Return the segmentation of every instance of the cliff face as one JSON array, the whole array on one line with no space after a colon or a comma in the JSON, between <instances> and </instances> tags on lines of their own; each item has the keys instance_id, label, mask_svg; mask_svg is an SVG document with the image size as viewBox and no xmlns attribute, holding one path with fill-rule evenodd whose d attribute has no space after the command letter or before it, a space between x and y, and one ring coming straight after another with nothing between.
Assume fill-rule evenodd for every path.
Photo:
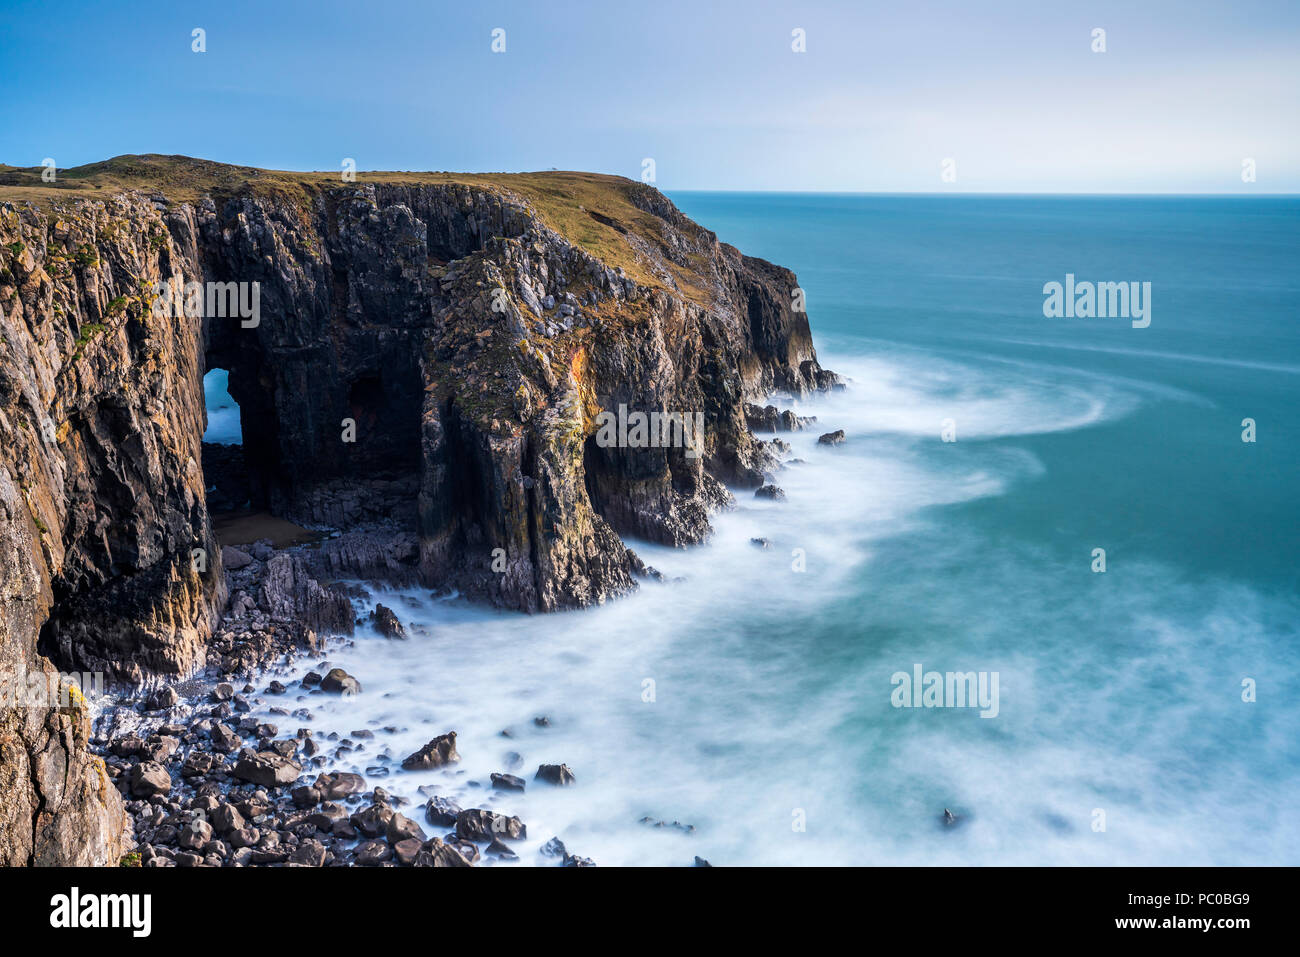
<instances>
[{"instance_id":1,"label":"cliff face","mask_svg":"<svg viewBox=\"0 0 1300 957\"><path fill-rule=\"evenodd\" d=\"M656 190L627 180L578 174L477 177L377 174L360 183L149 158L69 176L87 189L41 196L43 206L0 203L0 436L0 665L102 672L135 683L199 668L225 599L225 581L207 509L200 440L205 424L201 378L207 367L226 368L242 415L247 483L255 503L292 520L342 531L318 552L321 571L411 580L529 611L584 605L633 589L640 567L620 534L683 546L709 534L708 512L731 500L724 484L755 487L775 460L747 428L743 405L775 390L801 395L835 384L816 361L806 317L791 308L795 277L787 270L742 255L684 217ZM0 799L0 860L70 860L65 834L84 836L90 860L109 860L120 843L117 791L96 792L93 766L76 738L78 714L29 708L0 718L0 772L27 800ZM152 308L161 283L256 283L257 318L158 316ZM698 442L613 446L599 439L601 412L673 413L703 422ZM114 173L110 196L72 199Z\"/></svg>"}]
</instances>

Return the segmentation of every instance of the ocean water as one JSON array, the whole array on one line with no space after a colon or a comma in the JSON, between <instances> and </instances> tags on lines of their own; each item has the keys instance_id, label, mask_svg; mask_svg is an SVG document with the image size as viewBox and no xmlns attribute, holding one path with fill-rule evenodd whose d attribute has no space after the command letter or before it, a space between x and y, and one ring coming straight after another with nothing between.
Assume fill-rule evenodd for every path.
<instances>
[{"instance_id":1,"label":"ocean water","mask_svg":"<svg viewBox=\"0 0 1300 957\"><path fill-rule=\"evenodd\" d=\"M208 420L202 442L223 445L242 445L242 430L239 407L230 395L228 389L229 370L213 369L205 374L203 382Z\"/></svg>"},{"instance_id":2,"label":"ocean water","mask_svg":"<svg viewBox=\"0 0 1300 957\"><path fill-rule=\"evenodd\" d=\"M363 634L328 658L359 677L366 691L353 699L307 698L318 734L369 727L378 737L338 765L361 771L401 758L438 733L456 729L463 762L451 769L371 779L408 798L423 784L462 803L520 814L529 828L520 863L546 863L537 848L552 835L601 865L780 864L1300 864L1300 628L1300 511L1295 498L1300 452L1300 201L1290 199L934 197L680 193L672 199L723 240L798 272L822 364L851 378L848 391L797 405L819 428L788 437L802 462L779 474L787 502L760 502L743 491L708 545L682 551L633 543L646 560L679 579L596 609L546 616L509 615L412 590L377 594L414 632L406 643ZM1151 282L1151 326L1136 330L1128 320L1043 318L1044 283L1078 280ZM996 717L971 707L895 708L893 675L924 671L997 673ZM527 792L493 793L486 781L520 753ZM561 790L531 782L538 763L567 762L578 784ZM816 434L842 427L849 438L841 448L818 447ZM1257 442L1242 442L1243 418L1256 420ZM1096 548L1105 549L1105 572L1093 571Z\"/></svg>"}]
</instances>

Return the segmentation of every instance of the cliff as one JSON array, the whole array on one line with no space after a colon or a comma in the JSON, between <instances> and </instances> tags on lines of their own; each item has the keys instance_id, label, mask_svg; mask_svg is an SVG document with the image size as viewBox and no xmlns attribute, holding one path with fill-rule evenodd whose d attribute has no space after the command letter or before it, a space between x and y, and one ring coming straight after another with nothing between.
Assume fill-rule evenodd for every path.
<instances>
[{"instance_id":1,"label":"cliff","mask_svg":"<svg viewBox=\"0 0 1300 957\"><path fill-rule=\"evenodd\" d=\"M174 157L145 155L60 172L56 184L41 184L38 170L0 169L0 666L10 671L78 670L139 684L201 668L226 600L226 578L208 510L201 439L206 421L201 380L206 368L225 368L242 416L244 480L254 506L337 534L313 558L319 575L404 579L530 612L586 605L633 589L644 569L620 535L685 546L709 535L709 512L731 500L726 486L755 487L777 462L746 425L745 405L776 391L802 396L837 382L817 364L806 316L792 309L794 274L721 244L649 185L579 172L493 175L361 173L355 183L326 174L277 173ZM0 722L0 831L0 862L109 862L126 844L120 800L87 753L82 710L6 707ZM700 418L699 443L611 444L600 440L598 422L619 408ZM242 290L257 315L160 314L158 298L193 283Z\"/></svg>"}]
</instances>

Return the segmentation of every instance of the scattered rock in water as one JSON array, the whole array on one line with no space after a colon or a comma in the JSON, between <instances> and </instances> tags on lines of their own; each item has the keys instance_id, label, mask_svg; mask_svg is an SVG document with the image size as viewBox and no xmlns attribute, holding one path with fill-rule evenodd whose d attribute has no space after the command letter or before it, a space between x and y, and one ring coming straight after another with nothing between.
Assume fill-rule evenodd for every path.
<instances>
[{"instance_id":1,"label":"scattered rock in water","mask_svg":"<svg viewBox=\"0 0 1300 957\"><path fill-rule=\"evenodd\" d=\"M595 862L591 859L574 855L569 855L564 858L562 866L567 867L592 867L596 866Z\"/></svg>"},{"instance_id":2,"label":"scattered rock in water","mask_svg":"<svg viewBox=\"0 0 1300 957\"><path fill-rule=\"evenodd\" d=\"M319 867L324 866L327 856L327 849L323 843L311 838L302 841L289 857L290 862L303 866L312 867Z\"/></svg>"},{"instance_id":3,"label":"scattered rock in water","mask_svg":"<svg viewBox=\"0 0 1300 957\"><path fill-rule=\"evenodd\" d=\"M695 856L694 861L694 867L712 867L709 861L698 856Z\"/></svg>"},{"instance_id":4,"label":"scattered rock in water","mask_svg":"<svg viewBox=\"0 0 1300 957\"><path fill-rule=\"evenodd\" d=\"M846 439L845 430L841 429L833 432L826 433L818 437L818 444L823 445L835 446L843 444Z\"/></svg>"},{"instance_id":5,"label":"scattered rock in water","mask_svg":"<svg viewBox=\"0 0 1300 957\"><path fill-rule=\"evenodd\" d=\"M377 632L387 638L404 640L408 637L405 628L392 610L382 604L377 604L369 617Z\"/></svg>"},{"instance_id":6,"label":"scattered rock in water","mask_svg":"<svg viewBox=\"0 0 1300 957\"><path fill-rule=\"evenodd\" d=\"M670 828L675 829L687 834L693 834L696 829L694 825L684 824L678 821L674 821L670 823L648 816L639 819L641 824L657 828Z\"/></svg>"},{"instance_id":7,"label":"scattered rock in water","mask_svg":"<svg viewBox=\"0 0 1300 957\"><path fill-rule=\"evenodd\" d=\"M300 786L292 789L291 798L295 807L301 810L312 808L321 802L323 796L321 790L313 786Z\"/></svg>"},{"instance_id":8,"label":"scattered rock in water","mask_svg":"<svg viewBox=\"0 0 1300 957\"><path fill-rule=\"evenodd\" d=\"M413 866L424 844L422 840L415 838L407 838L393 843L394 856L398 863L404 866Z\"/></svg>"},{"instance_id":9,"label":"scattered rock in water","mask_svg":"<svg viewBox=\"0 0 1300 957\"><path fill-rule=\"evenodd\" d=\"M507 769L512 770L518 770L523 764L523 759L522 755L515 751L511 751L506 754L504 759Z\"/></svg>"},{"instance_id":10,"label":"scattered rock in water","mask_svg":"<svg viewBox=\"0 0 1300 957\"><path fill-rule=\"evenodd\" d=\"M324 692L346 695L354 695L360 693L362 689L359 681L341 668L332 668L321 681L320 687Z\"/></svg>"},{"instance_id":11,"label":"scattered rock in water","mask_svg":"<svg viewBox=\"0 0 1300 957\"><path fill-rule=\"evenodd\" d=\"M512 790L521 792L525 790L525 780L514 775L502 773L491 773L490 778L493 787L498 790Z\"/></svg>"},{"instance_id":12,"label":"scattered rock in water","mask_svg":"<svg viewBox=\"0 0 1300 957\"><path fill-rule=\"evenodd\" d=\"M499 840L493 839L486 849L485 853L506 860L518 860L518 855L510 848Z\"/></svg>"},{"instance_id":13,"label":"scattered rock in water","mask_svg":"<svg viewBox=\"0 0 1300 957\"><path fill-rule=\"evenodd\" d=\"M553 837L540 847L539 851L543 856L563 859L568 856L565 846L561 840L557 837Z\"/></svg>"},{"instance_id":14,"label":"scattered rock in water","mask_svg":"<svg viewBox=\"0 0 1300 957\"><path fill-rule=\"evenodd\" d=\"M272 751L266 751L254 753L247 751L241 754L232 774L239 779L265 787L272 788L293 784L301 772L301 767L286 757Z\"/></svg>"},{"instance_id":15,"label":"scattered rock in water","mask_svg":"<svg viewBox=\"0 0 1300 957\"><path fill-rule=\"evenodd\" d=\"M180 830L177 841L179 846L196 850L203 848L213 837L213 826L203 819L196 819L184 825Z\"/></svg>"},{"instance_id":16,"label":"scattered rock in water","mask_svg":"<svg viewBox=\"0 0 1300 957\"><path fill-rule=\"evenodd\" d=\"M359 845L354 852L354 861L359 866L377 866L392 859L393 851L386 842L377 840L368 840Z\"/></svg>"},{"instance_id":17,"label":"scattered rock in water","mask_svg":"<svg viewBox=\"0 0 1300 957\"><path fill-rule=\"evenodd\" d=\"M456 732L452 731L435 738L420 749L403 760L401 765L404 770L423 770L435 768L460 761L460 757L455 748Z\"/></svg>"},{"instance_id":18,"label":"scattered rock in water","mask_svg":"<svg viewBox=\"0 0 1300 957\"><path fill-rule=\"evenodd\" d=\"M133 796L143 798L168 794L172 788L172 782L170 776L164 767L156 762L146 761L133 766L128 774L128 783Z\"/></svg>"},{"instance_id":19,"label":"scattered rock in water","mask_svg":"<svg viewBox=\"0 0 1300 957\"><path fill-rule=\"evenodd\" d=\"M535 779L557 786L568 786L576 783L576 777L566 763L557 765L539 765Z\"/></svg>"},{"instance_id":20,"label":"scattered rock in water","mask_svg":"<svg viewBox=\"0 0 1300 957\"><path fill-rule=\"evenodd\" d=\"M386 836L390 842L395 844L400 841L415 839L421 844L428 840L428 836L415 821L399 813L394 813L388 820L386 828Z\"/></svg>"},{"instance_id":21,"label":"scattered rock in water","mask_svg":"<svg viewBox=\"0 0 1300 957\"><path fill-rule=\"evenodd\" d=\"M314 783L313 787L319 791L322 799L329 801L336 801L349 795L363 792L365 788L365 780L361 775L351 772L334 772L320 775Z\"/></svg>"},{"instance_id":22,"label":"scattered rock in water","mask_svg":"<svg viewBox=\"0 0 1300 957\"><path fill-rule=\"evenodd\" d=\"M242 829L247 825L244 818L237 808L229 804L221 804L210 811L209 819L218 834L225 834Z\"/></svg>"},{"instance_id":23,"label":"scattered rock in water","mask_svg":"<svg viewBox=\"0 0 1300 957\"><path fill-rule=\"evenodd\" d=\"M217 751L225 753L233 753L241 747L241 738L227 726L219 722L214 724L210 732L210 738L213 748Z\"/></svg>"},{"instance_id":24,"label":"scattered rock in water","mask_svg":"<svg viewBox=\"0 0 1300 957\"><path fill-rule=\"evenodd\" d=\"M510 817L481 808L462 810L456 817L456 834L459 838L477 843L487 843L497 838L506 839L521 839L526 837L526 827L518 817Z\"/></svg>"},{"instance_id":25,"label":"scattered rock in water","mask_svg":"<svg viewBox=\"0 0 1300 957\"><path fill-rule=\"evenodd\" d=\"M214 687L210 695L212 701L218 703L228 701L234 696L234 687L229 683L225 682L221 682Z\"/></svg>"},{"instance_id":26,"label":"scattered rock in water","mask_svg":"<svg viewBox=\"0 0 1300 957\"><path fill-rule=\"evenodd\" d=\"M392 809L379 804L375 804L351 815L350 822L360 834L368 838L377 838L386 835L389 821L396 813Z\"/></svg>"},{"instance_id":27,"label":"scattered rock in water","mask_svg":"<svg viewBox=\"0 0 1300 957\"><path fill-rule=\"evenodd\" d=\"M772 544L770 540L766 538L755 537L750 539L750 543L756 547L765 550L770 549Z\"/></svg>"},{"instance_id":28,"label":"scattered rock in water","mask_svg":"<svg viewBox=\"0 0 1300 957\"><path fill-rule=\"evenodd\" d=\"M467 867L472 865L458 847L442 841L437 838L433 838L424 845L416 857L415 866L448 867ZM475 848L475 860L478 852Z\"/></svg>"},{"instance_id":29,"label":"scattered rock in water","mask_svg":"<svg viewBox=\"0 0 1300 957\"><path fill-rule=\"evenodd\" d=\"M744 403L743 410L748 427L754 432L789 432L802 430L817 422L816 416L800 417L790 410L779 411L775 405L761 407L751 403Z\"/></svg>"},{"instance_id":30,"label":"scattered rock in water","mask_svg":"<svg viewBox=\"0 0 1300 957\"><path fill-rule=\"evenodd\" d=\"M549 717L542 715L544 716L538 716L534 718L534 725L542 728L549 727L551 723Z\"/></svg>"},{"instance_id":31,"label":"scattered rock in water","mask_svg":"<svg viewBox=\"0 0 1300 957\"><path fill-rule=\"evenodd\" d=\"M146 710L153 711L165 710L175 706L179 701L179 695L175 689L170 687L164 687L152 693L146 701Z\"/></svg>"},{"instance_id":32,"label":"scattered rock in water","mask_svg":"<svg viewBox=\"0 0 1300 957\"><path fill-rule=\"evenodd\" d=\"M755 491L754 496L756 498L775 501L785 501L787 497L783 489L774 485L763 485Z\"/></svg>"},{"instance_id":33,"label":"scattered rock in water","mask_svg":"<svg viewBox=\"0 0 1300 957\"><path fill-rule=\"evenodd\" d=\"M456 825L457 817L463 809L452 800L437 795L429 799L425 809L426 820L432 825L439 826L452 827Z\"/></svg>"}]
</instances>

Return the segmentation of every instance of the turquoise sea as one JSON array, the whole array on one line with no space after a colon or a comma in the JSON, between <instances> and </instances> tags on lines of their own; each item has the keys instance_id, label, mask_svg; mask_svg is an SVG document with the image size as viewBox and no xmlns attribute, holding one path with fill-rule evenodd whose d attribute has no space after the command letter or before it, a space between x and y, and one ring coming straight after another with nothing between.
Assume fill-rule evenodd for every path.
<instances>
[{"instance_id":1,"label":"turquoise sea","mask_svg":"<svg viewBox=\"0 0 1300 957\"><path fill-rule=\"evenodd\" d=\"M399 757L445 729L459 731L460 767L392 780L522 815L529 828L521 859L542 864L536 847L553 835L600 864L851 864L1300 864L1300 505L1300 199L902 196L673 193L681 210L745 252L788 266L799 274L821 363L852 379L848 391L798 405L819 427L790 438L801 463L779 474L788 502L759 502L743 491L707 546L678 551L633 543L648 562L684 579L590 611L550 616L508 615L415 591L377 596L419 631L406 644L366 638L330 657L360 678L367 693L317 710L320 730L396 726L385 747ZM1125 319L1045 319L1043 285L1070 275L1092 282L1151 282L1151 325L1138 329ZM996 717L969 707L895 708L895 674L925 671L997 674ZM567 761L578 786L490 796L480 785L516 751L526 767ZM817 446L818 431L846 429L842 448ZM1243 442L1243 419L1254 420L1255 442Z\"/></svg>"}]
</instances>

